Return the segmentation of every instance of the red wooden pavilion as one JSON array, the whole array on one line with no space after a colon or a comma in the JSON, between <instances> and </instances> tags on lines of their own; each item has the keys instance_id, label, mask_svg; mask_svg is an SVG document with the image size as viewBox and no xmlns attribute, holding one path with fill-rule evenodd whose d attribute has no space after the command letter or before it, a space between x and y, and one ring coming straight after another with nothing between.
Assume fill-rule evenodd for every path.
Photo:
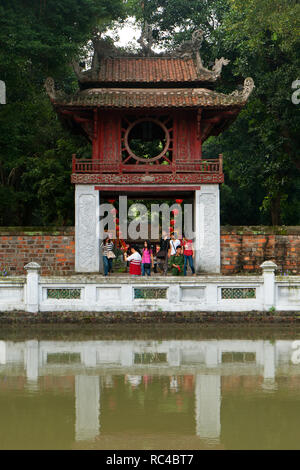
<instances>
[{"instance_id":1,"label":"red wooden pavilion","mask_svg":"<svg viewBox=\"0 0 300 470\"><path fill-rule=\"evenodd\" d=\"M100 191L102 198L106 199L112 195L125 194L156 199L160 197L193 196L195 203L196 247L198 269L210 272L220 272L219 186L224 180L221 154L218 158L205 160L202 156L202 144L211 136L217 136L230 126L246 103L254 87L253 80L249 78L245 80L243 89L227 95L214 90L221 74L222 66L229 62L224 59L217 60L212 70L206 69L203 65L198 51L188 54L169 56L141 56L119 57L115 55L98 57L96 66L86 71L78 71L79 91L70 97L55 91L53 79L47 78L45 86L53 105L62 120L75 132L83 133L92 144L92 154L90 159L73 158L71 178L76 187L76 271L97 271L100 265L94 260L98 257L97 223L99 200L95 192ZM87 250L88 239L90 246Z\"/></svg>"}]
</instances>

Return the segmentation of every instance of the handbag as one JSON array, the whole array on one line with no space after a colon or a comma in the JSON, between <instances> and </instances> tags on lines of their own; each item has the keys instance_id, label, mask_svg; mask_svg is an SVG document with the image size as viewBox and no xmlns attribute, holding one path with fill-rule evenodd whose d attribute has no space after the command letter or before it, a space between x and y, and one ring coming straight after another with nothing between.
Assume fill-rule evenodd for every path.
<instances>
[{"instance_id":1,"label":"handbag","mask_svg":"<svg viewBox=\"0 0 300 470\"><path fill-rule=\"evenodd\" d=\"M116 255L112 252L114 251L108 251L107 256L108 259L115 259L116 257Z\"/></svg>"}]
</instances>

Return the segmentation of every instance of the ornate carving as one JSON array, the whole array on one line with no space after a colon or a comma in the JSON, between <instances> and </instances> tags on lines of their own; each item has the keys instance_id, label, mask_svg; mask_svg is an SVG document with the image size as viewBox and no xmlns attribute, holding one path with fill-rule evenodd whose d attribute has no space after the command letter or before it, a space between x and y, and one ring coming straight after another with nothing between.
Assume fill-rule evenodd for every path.
<instances>
[{"instance_id":1,"label":"ornate carving","mask_svg":"<svg viewBox=\"0 0 300 470\"><path fill-rule=\"evenodd\" d=\"M51 77L49 77L45 80L44 85L44 86L48 95L50 98L50 99L54 101L56 99L56 95L55 88L54 79Z\"/></svg>"},{"instance_id":2,"label":"ornate carving","mask_svg":"<svg viewBox=\"0 0 300 470\"><path fill-rule=\"evenodd\" d=\"M102 59L115 57L116 55L120 55L120 53L117 48L113 43L111 39L107 38L95 37L92 41L94 49L94 52L92 62L92 71L96 71L99 69L100 65Z\"/></svg>"},{"instance_id":3,"label":"ornate carving","mask_svg":"<svg viewBox=\"0 0 300 470\"><path fill-rule=\"evenodd\" d=\"M152 28L149 25L147 21L145 21L143 25L142 32L140 37L137 42L141 45L143 53L144 56L148 56L148 57L154 54L152 50L153 40Z\"/></svg>"},{"instance_id":4,"label":"ornate carving","mask_svg":"<svg viewBox=\"0 0 300 470\"><path fill-rule=\"evenodd\" d=\"M67 96L63 91L59 90L55 90L55 83L52 77L49 77L45 80L44 85L46 92L51 100L52 101L56 101L64 99L67 99Z\"/></svg>"},{"instance_id":5,"label":"ornate carving","mask_svg":"<svg viewBox=\"0 0 300 470\"><path fill-rule=\"evenodd\" d=\"M248 100L249 97L253 91L255 87L254 80L250 77L249 77L245 79L244 84L244 88L242 94L245 100Z\"/></svg>"},{"instance_id":6,"label":"ornate carving","mask_svg":"<svg viewBox=\"0 0 300 470\"><path fill-rule=\"evenodd\" d=\"M219 244L219 240L216 229L217 225L216 214L216 194L204 194L206 193L200 195L200 208L198 209L202 215L203 220L200 221L201 226L202 238L202 243L200 247L201 253L200 258L200 262L201 270L208 271L214 270L216 263L216 253L219 250L216 250L217 244Z\"/></svg>"},{"instance_id":7,"label":"ornate carving","mask_svg":"<svg viewBox=\"0 0 300 470\"><path fill-rule=\"evenodd\" d=\"M80 269L84 271L86 270L93 271L92 267L95 266L95 249L97 241L96 236L96 197L92 195L83 194L79 196L78 230L78 258Z\"/></svg>"},{"instance_id":8,"label":"ornate carving","mask_svg":"<svg viewBox=\"0 0 300 470\"><path fill-rule=\"evenodd\" d=\"M178 55L182 58L187 58L189 59L194 58L196 61L198 73L205 73L211 78L216 79L220 76L222 71L222 67L228 65L230 62L230 60L224 58L216 59L212 71L204 67L200 53L200 49L203 41L203 34L204 34L202 30L198 30L193 33L191 40L186 41L175 51L175 55Z\"/></svg>"},{"instance_id":9,"label":"ornate carving","mask_svg":"<svg viewBox=\"0 0 300 470\"><path fill-rule=\"evenodd\" d=\"M148 184L151 185L177 184L181 185L188 184L220 184L224 182L224 175L219 173L205 174L196 173L192 174L184 173L182 174L168 174L152 175L146 179L144 175L125 174L121 175L103 174L72 174L71 182L75 184L91 184L114 185Z\"/></svg>"},{"instance_id":10,"label":"ornate carving","mask_svg":"<svg viewBox=\"0 0 300 470\"><path fill-rule=\"evenodd\" d=\"M191 40L187 40L179 47L175 50L175 55L178 55L183 58L193 58L196 53L198 53L203 41L203 36L204 32L201 30L196 30L193 34Z\"/></svg>"},{"instance_id":11,"label":"ornate carving","mask_svg":"<svg viewBox=\"0 0 300 470\"><path fill-rule=\"evenodd\" d=\"M254 81L251 77L247 77L244 82L244 86L242 90L235 90L230 96L240 97L241 99L241 101L246 102L250 96L253 91L255 87Z\"/></svg>"},{"instance_id":12,"label":"ornate carving","mask_svg":"<svg viewBox=\"0 0 300 470\"><path fill-rule=\"evenodd\" d=\"M216 77L219 77L221 74L223 66L227 66L230 62L230 60L223 57L219 59L217 59L216 58L215 63L212 69L214 72Z\"/></svg>"}]
</instances>

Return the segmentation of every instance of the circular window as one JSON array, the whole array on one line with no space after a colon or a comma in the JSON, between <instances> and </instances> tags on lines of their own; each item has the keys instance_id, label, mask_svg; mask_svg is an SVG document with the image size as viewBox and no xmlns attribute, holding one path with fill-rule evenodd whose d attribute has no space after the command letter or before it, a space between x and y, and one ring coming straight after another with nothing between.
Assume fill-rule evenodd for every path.
<instances>
[{"instance_id":1,"label":"circular window","mask_svg":"<svg viewBox=\"0 0 300 470\"><path fill-rule=\"evenodd\" d=\"M168 130L165 125L158 120L151 118L143 118L133 122L127 129L124 138L126 148L130 156L135 159L141 161L154 161L160 159L169 150L170 138Z\"/></svg>"}]
</instances>

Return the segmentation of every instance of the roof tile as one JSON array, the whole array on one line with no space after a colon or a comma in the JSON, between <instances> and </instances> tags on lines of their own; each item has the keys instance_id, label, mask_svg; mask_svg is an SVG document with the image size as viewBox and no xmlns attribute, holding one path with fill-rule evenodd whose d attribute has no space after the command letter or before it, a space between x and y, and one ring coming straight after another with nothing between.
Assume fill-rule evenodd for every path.
<instances>
[{"instance_id":1,"label":"roof tile","mask_svg":"<svg viewBox=\"0 0 300 470\"><path fill-rule=\"evenodd\" d=\"M100 88L95 88L82 91L67 99L55 101L57 105L87 107L89 106L107 108L160 108L164 107L168 108L181 107L214 107L224 108L234 106L242 107L246 101L244 97L240 95L227 95L210 90L201 88L167 89L134 89Z\"/></svg>"},{"instance_id":2,"label":"roof tile","mask_svg":"<svg viewBox=\"0 0 300 470\"><path fill-rule=\"evenodd\" d=\"M82 73L80 80L81 83L97 82L102 83L151 83L202 82L215 82L216 78L213 73L209 73L204 70L199 73L193 59L181 59L154 57L156 58L132 58L110 58L102 59L97 75L91 70Z\"/></svg>"}]
</instances>

